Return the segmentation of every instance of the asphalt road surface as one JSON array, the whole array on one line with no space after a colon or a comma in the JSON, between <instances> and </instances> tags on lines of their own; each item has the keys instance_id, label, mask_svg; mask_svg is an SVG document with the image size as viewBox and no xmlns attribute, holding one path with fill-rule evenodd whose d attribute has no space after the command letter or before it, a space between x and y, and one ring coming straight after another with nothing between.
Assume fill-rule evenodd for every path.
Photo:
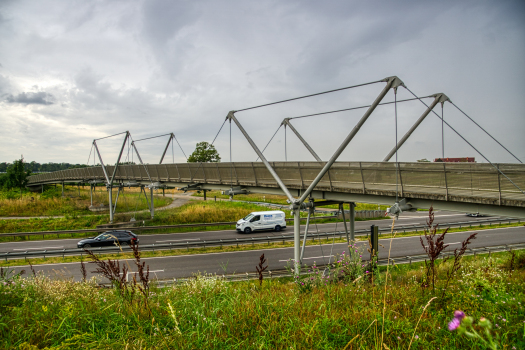
<instances>
[{"instance_id":1,"label":"asphalt road surface","mask_svg":"<svg viewBox=\"0 0 525 350\"><path fill-rule=\"evenodd\" d=\"M293 256L293 248L270 249L220 253L213 253L178 256L147 258L143 259L149 267L152 278L163 279L168 279L188 277L195 273L232 274L253 273L260 257L263 252L268 261L269 270L281 270ZM525 226L482 230L468 248L521 243L525 243ZM333 262L337 255L348 249L344 243L334 245L325 243L321 246L306 246L304 263L311 265L315 262L319 265ZM65 263L60 264L35 265L34 268L37 272L41 271L47 275L59 278L73 278L77 280L81 280L80 263ZM392 239L391 258L425 254L418 236ZM452 250L460 246L462 241L474 232L460 232L447 234L444 242L449 245L448 250ZM379 258L388 258L389 239L379 241L386 248L379 248ZM131 260L123 260L121 264L127 261L131 269L131 273L136 272L136 268ZM29 272L29 265L14 267L16 272L23 269ZM86 270L91 271L96 267L89 263ZM367 258L369 254L365 251L362 257ZM361 241L359 245L363 247L365 243ZM89 271L88 278L94 275ZM108 282L101 278L100 282Z\"/></svg>"},{"instance_id":2,"label":"asphalt road surface","mask_svg":"<svg viewBox=\"0 0 525 350\"><path fill-rule=\"evenodd\" d=\"M214 231L198 231L182 233L147 234L139 233L140 244L144 245L187 242L206 241L212 240L254 237L262 237L285 234L289 235L293 234L293 223L289 222L287 228L281 232L268 231L256 232L249 234L238 233L234 229ZM24 241L0 243L0 253L39 250L66 249L77 248L77 243L81 238L68 239L63 238L59 239L34 241ZM493 219L498 217L467 217L465 213L449 212L435 212L435 223L450 223ZM403 213L396 222L396 227L401 227L407 225L424 224L428 217L428 212L413 212ZM312 220L309 231L310 233L325 232L344 231L344 226L342 222L338 223L316 224ZM375 225L381 228L391 228L392 220L381 220L355 221L355 229L360 230L369 229L371 225ZM304 230L305 225L302 225L302 230Z\"/></svg>"}]
</instances>

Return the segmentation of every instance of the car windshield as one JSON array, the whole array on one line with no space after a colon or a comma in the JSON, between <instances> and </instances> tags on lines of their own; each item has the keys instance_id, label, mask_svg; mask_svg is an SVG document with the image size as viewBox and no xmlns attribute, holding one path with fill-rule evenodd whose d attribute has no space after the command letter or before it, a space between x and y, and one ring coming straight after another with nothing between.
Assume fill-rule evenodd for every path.
<instances>
[{"instance_id":1,"label":"car windshield","mask_svg":"<svg viewBox=\"0 0 525 350\"><path fill-rule=\"evenodd\" d=\"M104 234L101 234L95 238L102 240L106 240L110 238L111 238L112 235L107 233L102 233Z\"/></svg>"},{"instance_id":2,"label":"car windshield","mask_svg":"<svg viewBox=\"0 0 525 350\"><path fill-rule=\"evenodd\" d=\"M243 220L248 221L253 217L255 216L252 214L251 214L247 215L247 216L243 218Z\"/></svg>"}]
</instances>

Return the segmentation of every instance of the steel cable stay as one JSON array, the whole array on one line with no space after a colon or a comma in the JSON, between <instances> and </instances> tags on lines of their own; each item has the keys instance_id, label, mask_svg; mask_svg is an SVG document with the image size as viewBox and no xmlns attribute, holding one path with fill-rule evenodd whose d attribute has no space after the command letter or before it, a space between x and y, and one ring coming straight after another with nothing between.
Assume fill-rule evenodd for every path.
<instances>
[{"instance_id":1,"label":"steel cable stay","mask_svg":"<svg viewBox=\"0 0 525 350\"><path fill-rule=\"evenodd\" d=\"M241 109L234 111L235 112L240 112L259 108L291 101L307 98L324 94L340 91L353 88L360 87L377 83L384 81L385 80L377 80L379 81L375 81L367 83L355 85L337 89L325 91L324 92L316 93L299 97L284 100L265 104L260 105L252 107Z\"/></svg>"},{"instance_id":2,"label":"steel cable stay","mask_svg":"<svg viewBox=\"0 0 525 350\"><path fill-rule=\"evenodd\" d=\"M299 116L287 118L288 120L303 118L322 115L330 114L347 111L369 108L372 105L364 105L366 106L353 107L342 109L330 111L322 112L311 114ZM411 101L418 100L418 98L412 98L408 99L405 99L397 101L397 103L405 102ZM378 106L387 105L396 103L395 101L393 101L389 102L379 103ZM422 96L424 97L419 97L422 98L429 98L433 96Z\"/></svg>"},{"instance_id":3,"label":"steel cable stay","mask_svg":"<svg viewBox=\"0 0 525 350\"><path fill-rule=\"evenodd\" d=\"M282 124L277 128L277 130L276 131L266 145L262 151L263 154L264 152L271 142L276 135L280 128L281 128ZM261 158L259 157L257 157L256 162Z\"/></svg>"},{"instance_id":4,"label":"steel cable stay","mask_svg":"<svg viewBox=\"0 0 525 350\"><path fill-rule=\"evenodd\" d=\"M523 164L523 162L516 156L511 152L495 138L482 127L475 121L462 110L456 105L451 101L449 100L450 103L455 107L470 120L475 124L496 142L504 149L510 154L517 160L521 163Z\"/></svg>"},{"instance_id":5,"label":"steel cable stay","mask_svg":"<svg viewBox=\"0 0 525 350\"><path fill-rule=\"evenodd\" d=\"M436 112L432 110L433 113L440 119L453 131L471 147L490 164L496 171L502 175L511 183L523 194L525 194L524 190L523 190L517 185L505 174L486 157L464 137L447 122L442 119ZM405 87L409 92L417 98L417 95L412 92L411 90L406 87ZM428 109L428 107L425 102L418 98L422 104L423 103Z\"/></svg>"},{"instance_id":6,"label":"steel cable stay","mask_svg":"<svg viewBox=\"0 0 525 350\"><path fill-rule=\"evenodd\" d=\"M397 110L397 88L398 87L394 88L394 108L395 114L394 112L395 126L395 155L396 177L396 198L395 203L399 202L398 190L399 174L398 152L398 131Z\"/></svg>"},{"instance_id":7,"label":"steel cable stay","mask_svg":"<svg viewBox=\"0 0 525 350\"><path fill-rule=\"evenodd\" d=\"M221 131L223 127L227 120L228 119L225 119L214 138L210 146L214 146L213 145ZM197 172L200 168L202 166L202 162L199 162L199 165L193 174L190 170L190 172L191 178L190 176L190 181L192 181L194 176L195 176Z\"/></svg>"}]
</instances>

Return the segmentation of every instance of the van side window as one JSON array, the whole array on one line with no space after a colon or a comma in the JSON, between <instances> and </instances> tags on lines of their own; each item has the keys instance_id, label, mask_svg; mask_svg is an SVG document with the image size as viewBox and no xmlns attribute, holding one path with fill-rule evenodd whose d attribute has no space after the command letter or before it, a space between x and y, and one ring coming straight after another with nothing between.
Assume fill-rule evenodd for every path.
<instances>
[{"instance_id":1,"label":"van side window","mask_svg":"<svg viewBox=\"0 0 525 350\"><path fill-rule=\"evenodd\" d=\"M255 222L260 220L260 215L257 215L251 219L250 222Z\"/></svg>"}]
</instances>

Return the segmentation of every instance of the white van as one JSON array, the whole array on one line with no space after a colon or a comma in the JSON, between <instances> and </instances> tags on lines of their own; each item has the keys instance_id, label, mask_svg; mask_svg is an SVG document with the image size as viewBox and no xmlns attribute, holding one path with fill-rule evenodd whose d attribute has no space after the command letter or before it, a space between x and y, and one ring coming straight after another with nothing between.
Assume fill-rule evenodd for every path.
<instances>
[{"instance_id":1,"label":"white van","mask_svg":"<svg viewBox=\"0 0 525 350\"><path fill-rule=\"evenodd\" d=\"M260 230L272 230L279 231L286 228L285 212L281 211L264 211L260 212L253 212L248 215L244 218L239 220L236 225L236 230L240 232L249 233L253 231Z\"/></svg>"}]
</instances>

